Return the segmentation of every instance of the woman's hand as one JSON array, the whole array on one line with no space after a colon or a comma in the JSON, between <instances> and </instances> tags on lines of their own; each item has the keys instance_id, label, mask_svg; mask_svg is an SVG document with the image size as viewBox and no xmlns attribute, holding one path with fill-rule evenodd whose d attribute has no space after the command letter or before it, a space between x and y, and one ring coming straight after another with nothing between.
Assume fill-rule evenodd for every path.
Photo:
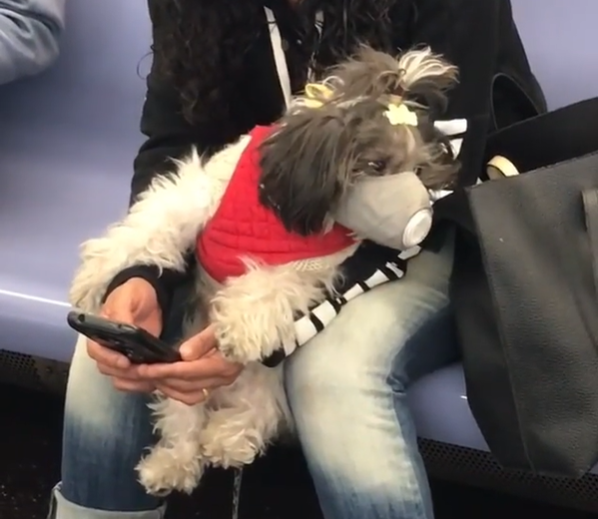
<instances>
[{"instance_id":1,"label":"woman's hand","mask_svg":"<svg viewBox=\"0 0 598 519\"><path fill-rule=\"evenodd\" d=\"M159 336L162 330L162 315L155 290L148 282L140 278L132 278L115 289L107 298L99 315L112 320L134 325L144 329L155 336ZM89 356L96 361L99 371L103 374L111 377L114 385L118 390L137 392L150 392L156 389L150 381L139 377L136 366L132 365L126 356L102 346L94 341L88 340L87 349Z\"/></svg>"},{"instance_id":2,"label":"woman's hand","mask_svg":"<svg viewBox=\"0 0 598 519\"><path fill-rule=\"evenodd\" d=\"M194 405L204 401L215 388L228 385L235 381L243 369L241 365L227 361L218 350L213 326L210 326L181 345L179 350L183 361L174 363L164 364L140 365L135 368L137 376L169 397L188 405Z\"/></svg>"}]
</instances>

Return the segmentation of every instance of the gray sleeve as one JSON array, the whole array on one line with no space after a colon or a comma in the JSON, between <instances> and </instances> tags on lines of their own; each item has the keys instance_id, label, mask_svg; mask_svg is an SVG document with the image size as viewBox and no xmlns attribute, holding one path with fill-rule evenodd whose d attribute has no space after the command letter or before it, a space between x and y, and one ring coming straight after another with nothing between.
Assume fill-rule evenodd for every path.
<instances>
[{"instance_id":1,"label":"gray sleeve","mask_svg":"<svg viewBox=\"0 0 598 519\"><path fill-rule=\"evenodd\" d=\"M0 85L20 78L37 74L52 64L59 54L59 39L64 27L65 7L66 0L0 0Z\"/></svg>"}]
</instances>

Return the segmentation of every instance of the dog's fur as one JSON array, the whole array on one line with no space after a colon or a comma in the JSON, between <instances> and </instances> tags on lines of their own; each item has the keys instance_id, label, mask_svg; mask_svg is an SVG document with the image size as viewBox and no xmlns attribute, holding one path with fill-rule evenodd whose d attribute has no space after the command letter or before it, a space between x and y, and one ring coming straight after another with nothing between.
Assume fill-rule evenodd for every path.
<instances>
[{"instance_id":1,"label":"dog's fur","mask_svg":"<svg viewBox=\"0 0 598 519\"><path fill-rule=\"evenodd\" d=\"M416 170L426 188L441 188L452 182L458 166L441 134L433 126L429 111L442 107L444 90L456 81L456 69L426 48L407 52L397 59L365 48L353 59L334 69L323 83L331 88L332 96L322 96L319 107L310 106L304 97L298 98L261 149L260 202L274 211L287 229L305 235L327 231L334 222L334 211L349 186L365 175L383 175ZM250 464L291 421L282 384L282 369L267 369L259 363L287 341L294 341L294 317L325 297L339 275L339 265L356 250L358 243L334 255L276 266L264 266L247 257L245 275L227 280L221 287L198 268L198 303L185 330L188 337L205 325L202 313L214 324L220 350L228 358L247 366L233 385L215 390L206 403L190 406L158 396L152 407L161 438L137 467L141 482L150 493L161 494L176 489L191 493L208 464L226 467ZM71 292L71 304L87 312L99 312L102 298L111 279L124 268L142 264L184 271L186 254L195 247L197 237L216 210L249 138L245 136L205 162L196 152L177 162L174 175L159 177L131 208L129 214L100 238L87 241L82 247L82 264L74 279ZM419 115L419 126L392 126L384 115L389 103L398 98Z\"/></svg>"}]
</instances>

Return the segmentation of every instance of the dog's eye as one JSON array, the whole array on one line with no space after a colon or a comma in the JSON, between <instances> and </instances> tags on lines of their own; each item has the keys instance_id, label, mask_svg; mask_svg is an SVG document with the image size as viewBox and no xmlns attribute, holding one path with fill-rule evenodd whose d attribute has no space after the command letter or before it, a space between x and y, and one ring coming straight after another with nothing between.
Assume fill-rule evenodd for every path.
<instances>
[{"instance_id":1,"label":"dog's eye","mask_svg":"<svg viewBox=\"0 0 598 519\"><path fill-rule=\"evenodd\" d=\"M386 168L386 162L381 160L377 160L379 161L372 161L368 162L368 169L369 169L376 173L382 173Z\"/></svg>"}]
</instances>

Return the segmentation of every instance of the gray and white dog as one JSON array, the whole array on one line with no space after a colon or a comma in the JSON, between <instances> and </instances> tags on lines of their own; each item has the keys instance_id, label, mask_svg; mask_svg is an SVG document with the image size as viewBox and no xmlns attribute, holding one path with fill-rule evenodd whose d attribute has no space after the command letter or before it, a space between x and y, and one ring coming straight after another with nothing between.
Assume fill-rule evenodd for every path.
<instances>
[{"instance_id":1,"label":"gray and white dog","mask_svg":"<svg viewBox=\"0 0 598 519\"><path fill-rule=\"evenodd\" d=\"M292 427L282 383L282 369L269 369L259 363L286 342L295 340L294 318L325 298L342 272L340 266L367 239L401 250L417 244L429 232L431 203L427 190L447 188L455 178L459 165L445 135L433 120L444 109L445 91L456 82L457 69L426 48L409 51L396 58L364 47L355 57L337 67L322 81L308 85L279 122L268 128L258 128L210 158L204 159L192 150L186 159L173 162L173 174L157 178L121 221L111 226L104 236L82 244L81 265L74 279L70 295L73 306L87 312L98 312L108 284L120 270L140 264L184 271L186 253L195 249L199 262L197 296L186 331L188 337L209 321L214 326L220 350L228 358L246 366L236 383L213 391L203 403L190 407L157 394L152 407L160 439L138 465L140 481L150 493L161 494L174 489L191 492L208 465L241 466L252 462L283 429Z\"/></svg>"}]
</instances>

